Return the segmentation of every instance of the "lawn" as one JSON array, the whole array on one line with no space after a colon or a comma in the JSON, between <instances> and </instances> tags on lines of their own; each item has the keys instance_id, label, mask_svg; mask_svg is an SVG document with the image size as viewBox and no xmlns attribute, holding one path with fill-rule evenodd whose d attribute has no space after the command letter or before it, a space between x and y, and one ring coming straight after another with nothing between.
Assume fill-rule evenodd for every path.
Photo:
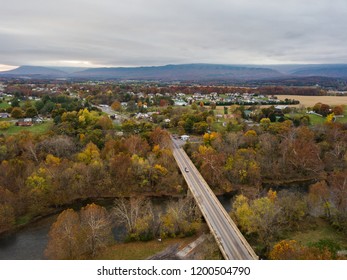
<instances>
[{"instance_id":1,"label":"lawn","mask_svg":"<svg viewBox=\"0 0 347 280\"><path fill-rule=\"evenodd\" d=\"M296 114L290 113L292 114L285 114L285 117L290 118L300 117L305 116L309 116L311 125L315 125L322 124L326 121L326 118L318 116L319 115L309 114L305 114L305 115L297 113Z\"/></svg>"},{"instance_id":2,"label":"lawn","mask_svg":"<svg viewBox=\"0 0 347 280\"><path fill-rule=\"evenodd\" d=\"M310 119L310 123L313 125L323 124L326 120L326 118L316 115L312 114L310 114L308 115Z\"/></svg>"},{"instance_id":3,"label":"lawn","mask_svg":"<svg viewBox=\"0 0 347 280\"><path fill-rule=\"evenodd\" d=\"M10 106L6 101L2 101L0 104L0 109L6 109L10 107Z\"/></svg>"},{"instance_id":4,"label":"lawn","mask_svg":"<svg viewBox=\"0 0 347 280\"><path fill-rule=\"evenodd\" d=\"M98 255L97 255L96 259L107 260L142 260L146 259L151 256L164 250L168 247L176 244L180 244L180 248L185 246L194 241L198 237L194 236L193 237L183 238L164 239L160 243L158 240L154 240L146 242L133 242L117 244L110 247L106 249Z\"/></svg>"},{"instance_id":5,"label":"lawn","mask_svg":"<svg viewBox=\"0 0 347 280\"><path fill-rule=\"evenodd\" d=\"M5 134L6 135L11 135L16 134L22 131L28 131L34 134L41 134L45 133L50 130L50 129L52 126L52 121L47 121L41 124L36 124L32 126L28 127L23 127L14 125L11 125L11 127L4 131L1 132Z\"/></svg>"}]
</instances>

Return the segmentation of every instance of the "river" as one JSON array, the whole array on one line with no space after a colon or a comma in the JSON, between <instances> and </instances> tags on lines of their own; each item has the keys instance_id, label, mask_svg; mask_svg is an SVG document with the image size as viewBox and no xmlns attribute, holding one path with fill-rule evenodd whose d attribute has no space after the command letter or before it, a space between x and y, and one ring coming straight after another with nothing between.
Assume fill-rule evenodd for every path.
<instances>
[{"instance_id":1,"label":"river","mask_svg":"<svg viewBox=\"0 0 347 280\"><path fill-rule=\"evenodd\" d=\"M44 259L44 253L48 240L48 235L50 227L55 221L58 215L54 215L49 217L44 218L25 227L10 235L1 237L0 240L0 260L40 260ZM232 195L223 195L217 197L227 211L229 212L231 208L231 203ZM115 240L120 241L124 238L126 232L124 226L119 226L113 229ZM165 199L160 200L157 198L153 200L153 204L158 206L163 203L169 200Z\"/></svg>"}]
</instances>

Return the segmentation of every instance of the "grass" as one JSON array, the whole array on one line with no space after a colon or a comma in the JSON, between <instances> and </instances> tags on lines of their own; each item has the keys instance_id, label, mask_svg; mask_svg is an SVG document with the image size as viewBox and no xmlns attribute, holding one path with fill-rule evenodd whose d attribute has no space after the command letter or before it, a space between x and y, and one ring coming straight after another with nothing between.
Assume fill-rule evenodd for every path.
<instances>
[{"instance_id":1,"label":"grass","mask_svg":"<svg viewBox=\"0 0 347 280\"><path fill-rule=\"evenodd\" d=\"M313 125L323 124L326 120L326 118L325 117L317 116L319 115L310 114L308 115L310 119L310 123Z\"/></svg>"},{"instance_id":2,"label":"grass","mask_svg":"<svg viewBox=\"0 0 347 280\"><path fill-rule=\"evenodd\" d=\"M6 101L2 101L0 104L0 109L6 109L10 107L10 106Z\"/></svg>"},{"instance_id":3,"label":"grass","mask_svg":"<svg viewBox=\"0 0 347 280\"><path fill-rule=\"evenodd\" d=\"M317 115L311 114L306 114L294 113L296 114L291 113L289 114L285 114L285 117L289 118L293 118L297 117L299 118L303 116L309 116L311 125L315 125L322 124L326 121L326 119L325 117L321 117Z\"/></svg>"},{"instance_id":4,"label":"grass","mask_svg":"<svg viewBox=\"0 0 347 280\"><path fill-rule=\"evenodd\" d=\"M342 248L347 249L347 236L344 234L336 230L325 220L320 218L316 218L315 221L316 226L311 228L304 229L291 234L286 238L293 239L299 242L304 245L308 245L311 243L316 242L323 239L327 239L332 240L339 244Z\"/></svg>"},{"instance_id":5,"label":"grass","mask_svg":"<svg viewBox=\"0 0 347 280\"><path fill-rule=\"evenodd\" d=\"M179 243L181 248L185 246L194 241L198 237L194 236L193 237L183 238L179 238L165 239L160 242L156 240L145 242L133 242L117 244L110 247L106 249L102 252L97 255L96 259L105 260L142 260L146 259L151 256L164 250L168 247L173 245Z\"/></svg>"},{"instance_id":6,"label":"grass","mask_svg":"<svg viewBox=\"0 0 347 280\"><path fill-rule=\"evenodd\" d=\"M343 123L347 123L347 105L345 105L344 108L344 117L341 118L337 118L337 122Z\"/></svg>"},{"instance_id":7,"label":"grass","mask_svg":"<svg viewBox=\"0 0 347 280\"><path fill-rule=\"evenodd\" d=\"M5 130L1 133L3 133L6 135L11 135L16 134L23 131L28 131L34 134L42 134L48 132L52 125L52 122L50 121L40 124L34 124L33 126L25 127L17 126L13 124L11 127L6 130Z\"/></svg>"}]
</instances>

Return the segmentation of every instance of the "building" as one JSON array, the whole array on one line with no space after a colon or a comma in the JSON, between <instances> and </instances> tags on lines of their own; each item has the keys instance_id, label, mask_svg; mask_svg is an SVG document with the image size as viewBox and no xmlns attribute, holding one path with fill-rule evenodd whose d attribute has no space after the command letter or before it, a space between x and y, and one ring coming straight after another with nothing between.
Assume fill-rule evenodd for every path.
<instances>
[{"instance_id":1,"label":"building","mask_svg":"<svg viewBox=\"0 0 347 280\"><path fill-rule=\"evenodd\" d=\"M8 113L0 113L0 118L9 118L10 116L10 114Z\"/></svg>"},{"instance_id":2,"label":"building","mask_svg":"<svg viewBox=\"0 0 347 280\"><path fill-rule=\"evenodd\" d=\"M187 106L188 104L188 103L182 100L175 100L174 103L175 106Z\"/></svg>"},{"instance_id":3,"label":"building","mask_svg":"<svg viewBox=\"0 0 347 280\"><path fill-rule=\"evenodd\" d=\"M20 119L15 123L17 127L18 126L32 126L33 124L33 120L30 118L26 118L24 119Z\"/></svg>"},{"instance_id":4,"label":"building","mask_svg":"<svg viewBox=\"0 0 347 280\"><path fill-rule=\"evenodd\" d=\"M185 141L189 140L190 136L186 135L182 135L180 136L181 140Z\"/></svg>"}]
</instances>

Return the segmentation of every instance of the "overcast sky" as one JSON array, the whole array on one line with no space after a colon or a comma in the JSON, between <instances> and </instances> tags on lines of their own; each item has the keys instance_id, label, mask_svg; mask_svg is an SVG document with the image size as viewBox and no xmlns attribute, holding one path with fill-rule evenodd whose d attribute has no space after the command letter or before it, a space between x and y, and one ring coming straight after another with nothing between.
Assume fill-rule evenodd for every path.
<instances>
[{"instance_id":1,"label":"overcast sky","mask_svg":"<svg viewBox=\"0 0 347 280\"><path fill-rule=\"evenodd\" d=\"M130 66L193 63L254 64L317 63L347 63L347 0L341 0L8 0L2 0L0 7L0 69L4 70L7 66L32 65L83 66L87 67L104 66Z\"/></svg>"}]
</instances>

